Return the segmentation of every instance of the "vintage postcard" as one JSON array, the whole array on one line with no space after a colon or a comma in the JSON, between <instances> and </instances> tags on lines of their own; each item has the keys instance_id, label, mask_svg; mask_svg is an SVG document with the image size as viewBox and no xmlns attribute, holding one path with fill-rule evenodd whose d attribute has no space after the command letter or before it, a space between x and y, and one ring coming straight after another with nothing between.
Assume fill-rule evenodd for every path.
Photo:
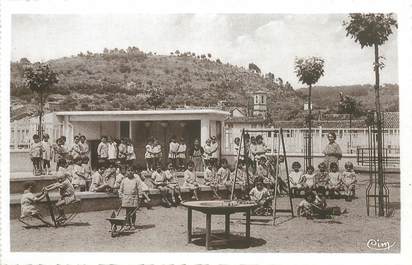
<instances>
[{"instance_id":1,"label":"vintage postcard","mask_svg":"<svg viewBox=\"0 0 412 265\"><path fill-rule=\"evenodd\" d=\"M401 0L384 3L357 0L346 4L335 1L291 1L283 4L266 1L213 2L185 1L10 1L2 1L1 41L1 127L1 260L1 264L97 264L146 263L265 264L346 264L354 261L364 264L408 264L411 260L411 187L409 155L411 130L410 89L411 6Z\"/></svg>"}]
</instances>

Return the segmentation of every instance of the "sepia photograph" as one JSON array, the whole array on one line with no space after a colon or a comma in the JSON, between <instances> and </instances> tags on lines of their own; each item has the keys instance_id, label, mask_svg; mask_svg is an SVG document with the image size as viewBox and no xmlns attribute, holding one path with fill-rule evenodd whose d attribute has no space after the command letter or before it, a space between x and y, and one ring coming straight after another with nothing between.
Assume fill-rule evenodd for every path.
<instances>
[{"instance_id":1,"label":"sepia photograph","mask_svg":"<svg viewBox=\"0 0 412 265\"><path fill-rule=\"evenodd\" d=\"M3 221L8 223L10 253L101 253L105 252L128 253L182 252L221 253L338 253L401 254L401 183L399 55L399 14L391 12L287 13L109 13L103 13L14 13L10 15L10 61L4 67L9 69L9 105L8 138L8 188L0 199L8 204L9 214L2 213Z\"/></svg>"}]
</instances>

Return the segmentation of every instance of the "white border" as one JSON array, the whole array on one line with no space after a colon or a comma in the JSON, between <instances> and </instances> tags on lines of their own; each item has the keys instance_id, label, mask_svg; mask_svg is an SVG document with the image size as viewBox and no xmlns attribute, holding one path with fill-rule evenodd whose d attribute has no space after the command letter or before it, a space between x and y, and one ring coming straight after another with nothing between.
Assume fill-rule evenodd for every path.
<instances>
[{"instance_id":1,"label":"white border","mask_svg":"<svg viewBox=\"0 0 412 265\"><path fill-rule=\"evenodd\" d=\"M266 0L262 1L230 0L225 1L211 0L176 0L162 1L158 0L142 1L120 0L112 1L36 0L32 1L18 0L2 1L1 12L1 106L1 193L1 264L76 264L80 263L95 264L145 263L154 264L171 263L200 264L346 264L350 263L373 264L412 264L412 256L411 209L412 179L410 175L412 166L409 160L412 132L412 114L410 101L412 97L411 52L412 45L411 36L412 26L411 6L408 1L398 0L377 1L369 0L349 1L327 0L293 0L278 2ZM401 254L278 254L184 253L149 253L145 254L125 253L100 253L96 254L88 253L24 253L10 253L9 202L8 198L9 188L9 108L10 22L11 13L41 13L45 14L82 13L109 13L115 13L339 13L362 12L397 12L399 27L399 73L400 95L401 125L401 180L402 184L401 193L402 210L401 215Z\"/></svg>"}]
</instances>

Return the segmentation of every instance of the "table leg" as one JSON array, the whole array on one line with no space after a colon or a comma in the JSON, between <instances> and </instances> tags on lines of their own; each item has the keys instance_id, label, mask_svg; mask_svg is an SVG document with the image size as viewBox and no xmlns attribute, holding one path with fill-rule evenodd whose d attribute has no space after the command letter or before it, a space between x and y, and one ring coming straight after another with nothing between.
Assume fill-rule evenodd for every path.
<instances>
[{"instance_id":1,"label":"table leg","mask_svg":"<svg viewBox=\"0 0 412 265\"><path fill-rule=\"evenodd\" d=\"M187 232L188 236L187 241L188 239L188 243L191 243L192 235L192 209L188 208L188 214L187 227L188 231Z\"/></svg>"},{"instance_id":2,"label":"table leg","mask_svg":"<svg viewBox=\"0 0 412 265\"><path fill-rule=\"evenodd\" d=\"M226 213L228 214L225 214L225 236L228 237L229 237L230 231L230 214Z\"/></svg>"},{"instance_id":3,"label":"table leg","mask_svg":"<svg viewBox=\"0 0 412 265\"><path fill-rule=\"evenodd\" d=\"M250 214L251 216L250 211L249 209L247 212L246 210L246 240L250 241Z\"/></svg>"},{"instance_id":4,"label":"table leg","mask_svg":"<svg viewBox=\"0 0 412 265\"><path fill-rule=\"evenodd\" d=\"M211 231L211 215L212 214L208 213L206 215L206 230L205 245L207 250L211 249L210 248Z\"/></svg>"}]
</instances>

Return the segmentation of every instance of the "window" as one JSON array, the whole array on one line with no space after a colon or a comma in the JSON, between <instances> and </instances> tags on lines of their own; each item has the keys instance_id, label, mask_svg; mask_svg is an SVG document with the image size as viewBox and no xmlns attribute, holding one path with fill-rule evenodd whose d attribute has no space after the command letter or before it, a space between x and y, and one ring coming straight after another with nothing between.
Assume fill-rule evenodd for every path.
<instances>
[{"instance_id":1,"label":"window","mask_svg":"<svg viewBox=\"0 0 412 265\"><path fill-rule=\"evenodd\" d=\"M122 138L127 137L125 138L130 138L129 131L130 124L129 121L120 121L120 137Z\"/></svg>"}]
</instances>

